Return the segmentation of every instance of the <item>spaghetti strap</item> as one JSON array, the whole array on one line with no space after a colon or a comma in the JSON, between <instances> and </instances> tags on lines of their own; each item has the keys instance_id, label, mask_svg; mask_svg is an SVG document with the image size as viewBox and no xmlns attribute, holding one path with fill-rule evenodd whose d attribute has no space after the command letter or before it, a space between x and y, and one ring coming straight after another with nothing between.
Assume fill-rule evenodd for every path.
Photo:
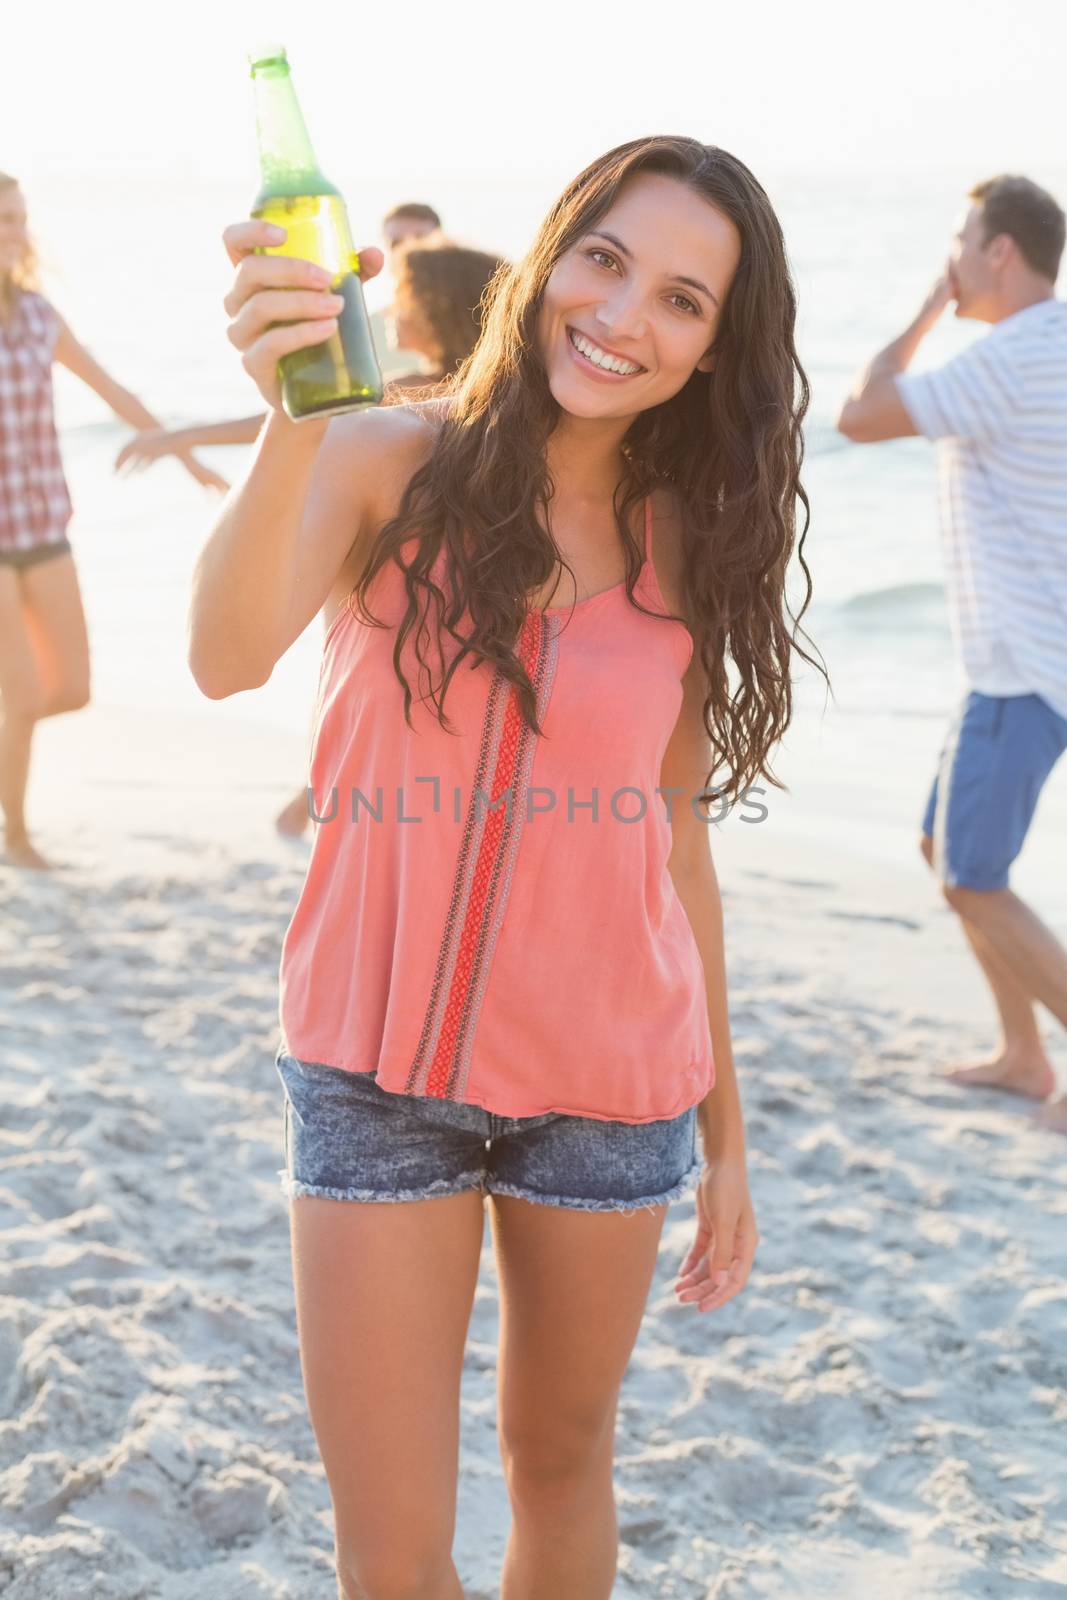
<instances>
[{"instance_id":1,"label":"spaghetti strap","mask_svg":"<svg viewBox=\"0 0 1067 1600\"><path fill-rule=\"evenodd\" d=\"M648 567L654 571L652 556L652 527L653 523L652 512L651 493L645 495L645 560Z\"/></svg>"}]
</instances>

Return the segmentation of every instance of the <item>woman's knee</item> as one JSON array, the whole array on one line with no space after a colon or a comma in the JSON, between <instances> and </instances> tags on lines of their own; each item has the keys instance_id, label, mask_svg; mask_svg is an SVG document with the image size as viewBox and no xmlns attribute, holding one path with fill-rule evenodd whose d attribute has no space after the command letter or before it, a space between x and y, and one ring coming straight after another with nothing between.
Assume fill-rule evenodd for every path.
<instances>
[{"instance_id":1,"label":"woman's knee","mask_svg":"<svg viewBox=\"0 0 1067 1600\"><path fill-rule=\"evenodd\" d=\"M450 1600L454 1591L449 1585L452 1569L451 1548L420 1549L417 1534L414 1530L410 1538L405 1538L402 1546L357 1552L339 1545L337 1562L338 1578L347 1600Z\"/></svg>"},{"instance_id":2,"label":"woman's knee","mask_svg":"<svg viewBox=\"0 0 1067 1600\"><path fill-rule=\"evenodd\" d=\"M613 1405L608 1413L589 1414L533 1424L529 1419L521 1425L503 1423L500 1430L501 1457L512 1497L527 1498L545 1496L587 1480L602 1469L612 1470L615 1422L615 1409Z\"/></svg>"}]
</instances>

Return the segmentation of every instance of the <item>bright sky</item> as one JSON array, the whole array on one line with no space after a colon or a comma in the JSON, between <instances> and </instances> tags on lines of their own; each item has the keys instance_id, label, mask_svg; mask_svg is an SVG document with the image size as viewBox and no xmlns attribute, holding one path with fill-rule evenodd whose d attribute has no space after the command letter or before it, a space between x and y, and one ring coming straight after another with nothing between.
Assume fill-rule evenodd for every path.
<instances>
[{"instance_id":1,"label":"bright sky","mask_svg":"<svg viewBox=\"0 0 1067 1600\"><path fill-rule=\"evenodd\" d=\"M247 47L275 40L285 43L323 169L352 171L352 150L365 149L367 168L404 176L519 171L568 178L588 159L621 140L650 132L688 133L731 149L759 172L855 169L1031 170L1035 177L1062 162L1067 9L1061 0L1034 0L1011 8L1001 0L901 0L870 7L848 0L767 0L745 7L701 0L538 0L531 6L512 0L411 0L410 5L328 0L298 8L291 0L184 0L160 7L137 0L20 7L5 36L5 79L0 115L0 165L29 180L62 171L101 175L131 168L182 176L247 174L254 154Z\"/></svg>"}]
</instances>

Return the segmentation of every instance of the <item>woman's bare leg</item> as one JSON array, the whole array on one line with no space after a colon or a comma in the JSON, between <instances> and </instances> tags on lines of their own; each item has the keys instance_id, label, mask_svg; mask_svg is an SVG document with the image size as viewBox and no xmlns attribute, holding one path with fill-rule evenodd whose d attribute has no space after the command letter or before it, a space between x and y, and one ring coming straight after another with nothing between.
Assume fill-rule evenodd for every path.
<instances>
[{"instance_id":1,"label":"woman's bare leg","mask_svg":"<svg viewBox=\"0 0 1067 1600\"><path fill-rule=\"evenodd\" d=\"M87 627L73 558L67 553L20 570L0 565L0 690L4 714L0 726L0 807L3 811L7 857L21 865L43 868L50 865L30 842L24 814L33 730L40 718L83 707L89 700L89 657Z\"/></svg>"},{"instance_id":2,"label":"woman's bare leg","mask_svg":"<svg viewBox=\"0 0 1067 1600\"><path fill-rule=\"evenodd\" d=\"M43 705L43 693L38 669L24 615L19 572L12 567L0 565L0 702L3 714L0 723L0 802L5 828L5 856L16 861L29 845L24 811L33 727Z\"/></svg>"},{"instance_id":3,"label":"woman's bare leg","mask_svg":"<svg viewBox=\"0 0 1067 1600\"><path fill-rule=\"evenodd\" d=\"M484 1208L480 1189L418 1202L362 1203L301 1196L289 1202L302 1369L310 1414L334 1504L339 1600L464 1600L452 1557L457 1489L460 1379L483 1238Z\"/></svg>"},{"instance_id":4,"label":"woman's bare leg","mask_svg":"<svg viewBox=\"0 0 1067 1600\"><path fill-rule=\"evenodd\" d=\"M498 1377L500 1446L514 1518L502 1572L501 1600L610 1600L617 1565L618 1533L613 1484L615 1417L620 1386L637 1337L653 1276L667 1205L628 1213L590 1212L541 1205L512 1196L490 1195L489 1205L501 1290L501 1339Z\"/></svg>"}]
</instances>

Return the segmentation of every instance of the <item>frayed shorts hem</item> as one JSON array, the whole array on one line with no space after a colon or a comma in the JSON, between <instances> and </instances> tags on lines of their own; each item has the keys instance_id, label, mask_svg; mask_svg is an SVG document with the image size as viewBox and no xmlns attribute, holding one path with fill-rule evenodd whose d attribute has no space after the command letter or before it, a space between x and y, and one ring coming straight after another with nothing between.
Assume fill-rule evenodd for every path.
<instances>
[{"instance_id":1,"label":"frayed shorts hem","mask_svg":"<svg viewBox=\"0 0 1067 1600\"><path fill-rule=\"evenodd\" d=\"M602 1212L629 1212L669 1204L696 1186L704 1162L698 1157L678 1182L669 1189L657 1195L631 1200L595 1199L547 1195L501 1181L486 1182L484 1173L467 1173L455 1179L439 1179L418 1190L379 1191L352 1188L344 1189L306 1184L292 1177L284 1168L278 1174L282 1191L289 1199L305 1196L366 1203L389 1203L421 1200L446 1196L477 1188L488 1194L500 1194L526 1200L533 1203L567 1209Z\"/></svg>"},{"instance_id":2,"label":"frayed shorts hem","mask_svg":"<svg viewBox=\"0 0 1067 1600\"><path fill-rule=\"evenodd\" d=\"M387 1191L352 1188L345 1189L307 1184L290 1176L283 1168L278 1174L282 1192L291 1198L306 1196L361 1202L405 1202L445 1196L484 1186L481 1172L465 1174L455 1179L438 1179L420 1189Z\"/></svg>"}]
</instances>

